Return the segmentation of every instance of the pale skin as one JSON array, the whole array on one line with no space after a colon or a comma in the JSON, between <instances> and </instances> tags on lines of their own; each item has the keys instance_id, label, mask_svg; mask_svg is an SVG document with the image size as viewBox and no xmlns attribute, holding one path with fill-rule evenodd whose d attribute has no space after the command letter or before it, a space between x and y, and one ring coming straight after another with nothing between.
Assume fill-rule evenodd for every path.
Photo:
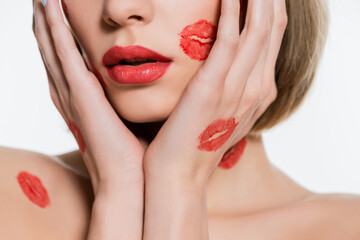
<instances>
[{"instance_id":1,"label":"pale skin","mask_svg":"<svg viewBox=\"0 0 360 240\"><path fill-rule=\"evenodd\" d=\"M34 1L36 26L35 33L48 74L51 98L65 121L73 120L79 127L86 143L86 151L58 157L71 165L83 159L85 172L89 174L95 198L91 211L91 220L86 239L300 239L339 239L343 232L349 233L347 240L359 238L359 217L348 220L348 216L355 211L360 212L360 200L353 195L330 206L325 204L323 211L328 213L324 219L342 217L344 224L334 231L335 222L325 225L321 215L312 210L328 199L336 199L336 196L320 196L301 187L272 166L267 158L260 135L248 136L248 146L238 165L229 171L219 170L217 166L224 152L248 134L251 127L276 97L274 74L275 64L287 21L284 0L250 0L244 30L239 33L239 0L221 0L221 11L217 39L206 61L191 78L179 101L150 144L132 133L120 119L106 98L98 80L87 68L75 45L70 32L64 24L57 0L48 0L45 12L39 0ZM197 136L210 124L218 118L236 117L238 125L231 137L217 152L205 152L197 149ZM306 225L310 215L316 225L314 229ZM297 231L292 230L289 221L299 226ZM275 221L279 228L264 226ZM128 117L135 119L138 115L127 112ZM222 59L222 64L218 65L218 59ZM306 235L299 236L299 232ZM97 126L110 126L101 128Z\"/></svg>"}]
</instances>

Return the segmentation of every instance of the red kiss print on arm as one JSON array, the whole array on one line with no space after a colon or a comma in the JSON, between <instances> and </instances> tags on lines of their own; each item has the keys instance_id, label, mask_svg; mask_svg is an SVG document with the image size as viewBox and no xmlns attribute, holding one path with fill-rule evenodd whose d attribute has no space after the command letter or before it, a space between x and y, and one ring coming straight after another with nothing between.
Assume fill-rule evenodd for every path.
<instances>
[{"instance_id":1,"label":"red kiss print on arm","mask_svg":"<svg viewBox=\"0 0 360 240\"><path fill-rule=\"evenodd\" d=\"M70 130L74 136L79 146L80 152L83 153L85 152L85 143L79 128L78 127L75 123L75 122L71 120L70 119L68 123L67 121L67 124Z\"/></svg>"},{"instance_id":2,"label":"red kiss print on arm","mask_svg":"<svg viewBox=\"0 0 360 240\"><path fill-rule=\"evenodd\" d=\"M50 204L50 201L48 196L47 191L43 185L42 186L41 180L37 177L36 176L24 171L23 171L18 174L17 179L20 186L23 192L30 200L31 201L37 205L42 208L44 208Z\"/></svg>"},{"instance_id":3,"label":"red kiss print on arm","mask_svg":"<svg viewBox=\"0 0 360 240\"><path fill-rule=\"evenodd\" d=\"M230 137L238 124L238 123L235 122L235 118L231 118L226 120L224 119L220 119L215 121L211 124L200 134L199 138L200 144L198 145L198 149L209 152L218 150Z\"/></svg>"},{"instance_id":4,"label":"red kiss print on arm","mask_svg":"<svg viewBox=\"0 0 360 240\"><path fill-rule=\"evenodd\" d=\"M201 61L205 60L208 56L213 45L216 35L216 27L212 23L205 20L200 20L193 24L186 26L179 35L182 37L180 44L180 46L185 53L192 59Z\"/></svg>"},{"instance_id":5,"label":"red kiss print on arm","mask_svg":"<svg viewBox=\"0 0 360 240\"><path fill-rule=\"evenodd\" d=\"M244 151L247 144L246 138L241 139L236 145L232 147L226 152L225 153L218 166L221 168L226 169L231 169L240 159L243 154Z\"/></svg>"}]
</instances>

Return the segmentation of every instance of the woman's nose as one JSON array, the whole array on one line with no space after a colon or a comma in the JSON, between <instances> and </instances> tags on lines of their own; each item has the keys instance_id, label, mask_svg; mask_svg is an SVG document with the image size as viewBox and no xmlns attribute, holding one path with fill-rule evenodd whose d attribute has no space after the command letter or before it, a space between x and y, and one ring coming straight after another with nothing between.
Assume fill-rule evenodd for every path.
<instances>
[{"instance_id":1,"label":"woman's nose","mask_svg":"<svg viewBox=\"0 0 360 240\"><path fill-rule=\"evenodd\" d=\"M143 24L150 22L153 16L153 9L152 0L104 0L103 18L105 22L112 26L121 26L123 27L127 25L142 23Z\"/></svg>"}]
</instances>

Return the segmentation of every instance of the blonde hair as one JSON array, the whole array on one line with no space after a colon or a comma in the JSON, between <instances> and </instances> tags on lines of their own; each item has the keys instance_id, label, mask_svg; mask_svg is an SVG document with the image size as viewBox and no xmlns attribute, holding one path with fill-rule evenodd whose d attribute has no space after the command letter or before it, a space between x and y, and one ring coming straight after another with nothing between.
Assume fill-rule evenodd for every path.
<instances>
[{"instance_id":1,"label":"blonde hair","mask_svg":"<svg viewBox=\"0 0 360 240\"><path fill-rule=\"evenodd\" d=\"M315 77L317 68L321 58L328 33L329 16L328 7L326 0L286 0L286 4L288 17L288 24L284 34L283 40L275 68L275 78L278 92L277 97L260 118L256 122L248 134L257 134L263 130L268 129L274 126L287 118L294 112L295 112L303 101Z\"/></svg>"}]
</instances>

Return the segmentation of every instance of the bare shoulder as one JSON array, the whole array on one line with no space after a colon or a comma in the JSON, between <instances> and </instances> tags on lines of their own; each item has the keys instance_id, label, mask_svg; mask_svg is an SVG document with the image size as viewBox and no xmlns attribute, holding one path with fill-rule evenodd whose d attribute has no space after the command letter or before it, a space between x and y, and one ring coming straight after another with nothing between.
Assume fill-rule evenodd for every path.
<instances>
[{"instance_id":1,"label":"bare shoulder","mask_svg":"<svg viewBox=\"0 0 360 240\"><path fill-rule=\"evenodd\" d=\"M306 230L309 239L317 239L336 240L340 239L345 240L356 240L360 239L360 195L352 194L339 194L333 193L331 194L316 194L305 201L297 207L293 209L294 223L298 224L299 229Z\"/></svg>"},{"instance_id":2,"label":"bare shoulder","mask_svg":"<svg viewBox=\"0 0 360 240\"><path fill-rule=\"evenodd\" d=\"M66 167L51 157L43 154L30 151L6 147L0 147L0 239L84 239L89 223L92 200L90 194L89 181L85 178Z\"/></svg>"}]
</instances>

